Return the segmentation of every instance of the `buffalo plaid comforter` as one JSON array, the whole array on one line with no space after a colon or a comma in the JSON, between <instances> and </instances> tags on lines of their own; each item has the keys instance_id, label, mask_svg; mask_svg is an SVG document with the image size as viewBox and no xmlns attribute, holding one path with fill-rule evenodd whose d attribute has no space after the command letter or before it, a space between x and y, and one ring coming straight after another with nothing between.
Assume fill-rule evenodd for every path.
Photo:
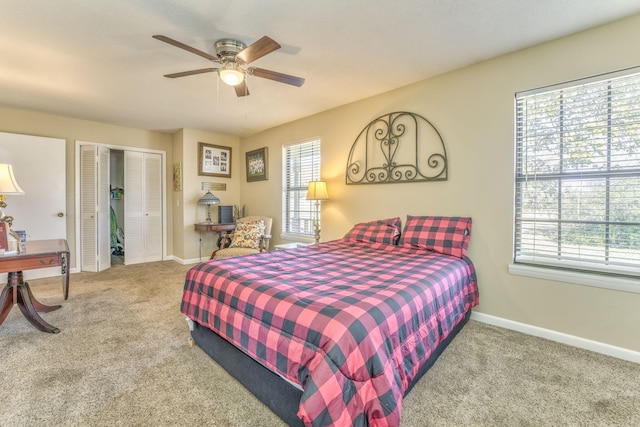
<instances>
[{"instance_id":1,"label":"buffalo plaid comforter","mask_svg":"<svg viewBox=\"0 0 640 427\"><path fill-rule=\"evenodd\" d=\"M474 267L468 258L459 258L409 248L334 240L329 242L288 251L278 251L206 262L193 267L186 275L181 311L191 319L209 328L267 367L300 386L303 390L298 414L307 425L320 426L396 426L400 424L402 398L407 387L436 347L478 302L478 292Z\"/></svg>"}]
</instances>

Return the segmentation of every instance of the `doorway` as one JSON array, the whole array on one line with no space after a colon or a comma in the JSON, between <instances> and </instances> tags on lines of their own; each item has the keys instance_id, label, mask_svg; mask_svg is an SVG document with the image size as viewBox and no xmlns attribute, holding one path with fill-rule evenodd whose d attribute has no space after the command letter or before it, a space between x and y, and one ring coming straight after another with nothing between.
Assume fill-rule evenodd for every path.
<instances>
[{"instance_id":1,"label":"doorway","mask_svg":"<svg viewBox=\"0 0 640 427\"><path fill-rule=\"evenodd\" d=\"M83 271L99 271L112 263L131 264L163 260L166 255L166 206L165 202L166 186L166 156L164 151L150 150L119 146L112 146L76 140L76 152L77 164L82 165L82 173L76 173L76 183L78 191L77 203L80 221L76 222L77 232L76 246L82 260L78 263ZM95 152L95 167L83 157L85 152ZM106 159L98 153L107 151ZM100 171L106 171L103 177ZM96 194L92 195L93 187Z\"/></svg>"},{"instance_id":2,"label":"doorway","mask_svg":"<svg viewBox=\"0 0 640 427\"><path fill-rule=\"evenodd\" d=\"M110 246L111 264L123 264L125 252L124 219L124 150L110 150L110 226Z\"/></svg>"},{"instance_id":3,"label":"doorway","mask_svg":"<svg viewBox=\"0 0 640 427\"><path fill-rule=\"evenodd\" d=\"M24 230L28 240L67 239L66 222L66 170L65 163L66 139L0 132L0 163L12 164L16 180L25 193L24 195L7 196L7 208L3 208L6 214L14 217L12 229L17 230ZM24 271L25 279L31 279L57 276L61 273L59 267ZM6 273L0 275L0 283L6 283Z\"/></svg>"}]
</instances>

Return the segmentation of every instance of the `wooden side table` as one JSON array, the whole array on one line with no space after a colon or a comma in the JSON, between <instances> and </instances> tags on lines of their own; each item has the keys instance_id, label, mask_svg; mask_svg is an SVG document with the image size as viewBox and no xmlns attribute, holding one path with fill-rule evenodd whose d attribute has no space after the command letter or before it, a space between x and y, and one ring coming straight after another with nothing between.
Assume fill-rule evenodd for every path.
<instances>
[{"instance_id":1,"label":"wooden side table","mask_svg":"<svg viewBox=\"0 0 640 427\"><path fill-rule=\"evenodd\" d=\"M23 271L27 270L59 266L63 275L63 294L65 301L68 297L69 277L69 250L65 239L54 239L52 240L39 240L26 242L23 251L17 254L7 254L0 257L0 273L8 272L8 279L7 284L0 295L0 325L2 324L15 304L17 304L23 314L32 325L43 332L58 333L59 329L51 325L39 316L37 312L48 312L58 309L62 305L48 306L43 304L36 300L32 293L28 283L24 281Z\"/></svg>"},{"instance_id":2,"label":"wooden side table","mask_svg":"<svg viewBox=\"0 0 640 427\"><path fill-rule=\"evenodd\" d=\"M194 229L200 233L205 232L217 232L218 236L216 243L218 250L221 246L221 244L223 237L223 233L226 233L235 230L236 226L236 223L208 223L199 223L194 225ZM202 258L201 253L201 247L202 237L200 237L200 259Z\"/></svg>"}]
</instances>

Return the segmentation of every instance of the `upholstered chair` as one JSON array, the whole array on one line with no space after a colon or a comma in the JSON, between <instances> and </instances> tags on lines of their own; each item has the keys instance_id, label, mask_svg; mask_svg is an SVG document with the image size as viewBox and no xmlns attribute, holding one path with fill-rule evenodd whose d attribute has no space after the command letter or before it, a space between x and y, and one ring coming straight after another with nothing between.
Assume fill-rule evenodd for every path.
<instances>
[{"instance_id":1,"label":"upholstered chair","mask_svg":"<svg viewBox=\"0 0 640 427\"><path fill-rule=\"evenodd\" d=\"M212 252L211 259L218 259L253 254L268 251L271 234L272 218L261 216L247 216L236 221L236 229L232 232L228 233L223 236L220 250Z\"/></svg>"}]
</instances>

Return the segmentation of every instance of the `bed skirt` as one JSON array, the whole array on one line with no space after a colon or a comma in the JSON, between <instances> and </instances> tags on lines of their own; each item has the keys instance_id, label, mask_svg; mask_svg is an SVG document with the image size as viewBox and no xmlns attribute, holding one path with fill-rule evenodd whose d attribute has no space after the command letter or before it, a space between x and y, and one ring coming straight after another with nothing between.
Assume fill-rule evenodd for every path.
<instances>
[{"instance_id":1,"label":"bed skirt","mask_svg":"<svg viewBox=\"0 0 640 427\"><path fill-rule=\"evenodd\" d=\"M211 330L194 322L194 328L191 334L194 341L201 349L253 394L289 426L304 426L303 421L297 417L302 391L291 384L259 363ZM415 379L411 382L404 394L406 396L418 381L435 362L442 352L469 320L472 311L469 311L432 353L427 362L423 365Z\"/></svg>"}]
</instances>

